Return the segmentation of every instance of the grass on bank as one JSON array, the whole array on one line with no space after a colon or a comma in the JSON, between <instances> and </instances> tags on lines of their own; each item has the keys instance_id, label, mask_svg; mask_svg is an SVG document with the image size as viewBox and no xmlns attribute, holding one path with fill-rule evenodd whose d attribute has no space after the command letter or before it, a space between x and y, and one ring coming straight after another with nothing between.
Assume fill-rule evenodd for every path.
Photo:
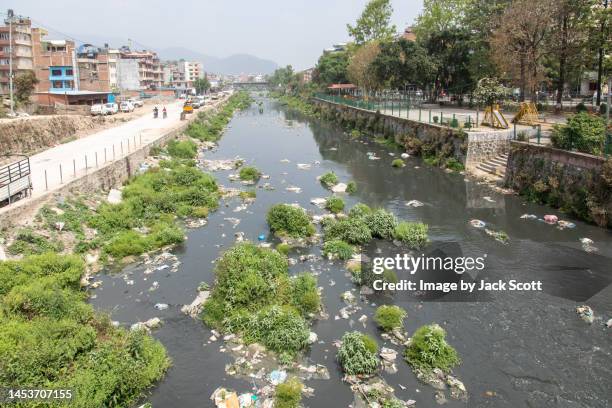
<instances>
[{"instance_id":1,"label":"grass on bank","mask_svg":"<svg viewBox=\"0 0 612 408\"><path fill-rule=\"evenodd\" d=\"M235 110L243 110L249 107L253 101L248 92L240 92L235 94L215 113L207 111L199 112L196 119L189 124L185 132L188 136L202 141L215 142L219 140L225 128L231 119Z\"/></svg>"},{"instance_id":2,"label":"grass on bank","mask_svg":"<svg viewBox=\"0 0 612 408\"><path fill-rule=\"evenodd\" d=\"M48 253L28 257L22 260L0 262L0 368L0 386L15 388L69 388L74 390L74 398L69 405L75 407L125 407L135 402L147 388L162 377L170 363L162 344L142 332L130 332L113 326L107 317L95 313L92 307L86 303L84 293L80 291L79 282L84 270L84 264L78 256Z\"/></svg>"}]
</instances>

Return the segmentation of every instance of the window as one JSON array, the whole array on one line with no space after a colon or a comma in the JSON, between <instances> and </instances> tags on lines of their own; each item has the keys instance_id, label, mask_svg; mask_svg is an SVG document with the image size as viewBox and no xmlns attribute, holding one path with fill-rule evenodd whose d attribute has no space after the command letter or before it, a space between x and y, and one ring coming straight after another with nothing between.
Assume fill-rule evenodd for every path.
<instances>
[{"instance_id":1,"label":"window","mask_svg":"<svg viewBox=\"0 0 612 408\"><path fill-rule=\"evenodd\" d=\"M68 76L73 76L73 69L71 68L67 68L65 72L65 75Z\"/></svg>"},{"instance_id":2,"label":"window","mask_svg":"<svg viewBox=\"0 0 612 408\"><path fill-rule=\"evenodd\" d=\"M9 40L9 33L7 32L1 32L0 35L0 40Z\"/></svg>"},{"instance_id":3,"label":"window","mask_svg":"<svg viewBox=\"0 0 612 408\"><path fill-rule=\"evenodd\" d=\"M0 65L9 65L9 59L0 59Z\"/></svg>"},{"instance_id":4,"label":"window","mask_svg":"<svg viewBox=\"0 0 612 408\"><path fill-rule=\"evenodd\" d=\"M74 81L70 80L69 81L65 81L65 83L64 87L69 89L73 89L74 87Z\"/></svg>"},{"instance_id":5,"label":"window","mask_svg":"<svg viewBox=\"0 0 612 408\"><path fill-rule=\"evenodd\" d=\"M52 81L52 87L55 89L62 89L63 87L63 81Z\"/></svg>"},{"instance_id":6,"label":"window","mask_svg":"<svg viewBox=\"0 0 612 408\"><path fill-rule=\"evenodd\" d=\"M62 76L62 70L60 69L55 68L54 70L52 67L51 72L51 76Z\"/></svg>"}]
</instances>

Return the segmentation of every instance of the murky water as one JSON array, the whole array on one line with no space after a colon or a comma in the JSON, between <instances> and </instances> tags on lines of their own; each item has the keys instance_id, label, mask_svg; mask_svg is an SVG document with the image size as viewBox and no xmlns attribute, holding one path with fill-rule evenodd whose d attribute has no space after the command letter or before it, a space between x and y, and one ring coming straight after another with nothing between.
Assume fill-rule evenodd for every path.
<instances>
[{"instance_id":1,"label":"murky water","mask_svg":"<svg viewBox=\"0 0 612 408\"><path fill-rule=\"evenodd\" d=\"M259 234L269 234L264 214L276 202L295 202L316 213L324 213L309 203L311 198L330 195L315 178L333 169L343 181L356 180L359 192L346 198L348 208L357 202L386 208L404 220L421 220L430 225L430 237L434 244L453 244L466 256L487 256L487 278L494 279L545 280L543 293L493 292L482 302L415 302L401 296L376 296L358 303L363 309L350 317L354 320L333 320L343 304L339 293L356 289L345 274L342 264L329 262L299 263L290 269L292 273L309 270L319 273L319 283L324 289L324 304L331 318L313 323L320 340L307 353L312 362L327 365L332 379L306 382L315 389L315 396L302 400L307 407L347 407L353 400L352 391L342 382L332 343L351 328L369 332L383 345L403 351L390 344L384 344L372 322L373 304L395 303L407 309L406 329L411 333L422 325L437 322L447 330L449 342L457 349L463 363L453 371L465 383L470 395L468 403L449 400L447 407L609 407L612 372L612 332L604 328L600 319L590 326L575 316L576 305L587 303L605 320L612 318L612 234L578 221L575 229L560 230L538 221L519 219L524 212L541 216L555 211L541 206L526 204L518 197L498 195L458 174L450 174L411 158L404 169L391 168L389 150L364 139L353 140L329 124L303 120L297 115L278 110L274 103L266 100L263 115L254 107L236 115L217 150L206 153L206 159L223 159L240 156L269 176L275 191L257 190L257 200L244 211L232 212L241 203L238 199L227 201L218 211L210 215L208 225L188 232L188 242L174 251L182 263L177 273L164 269L145 276L143 266L131 266L119 274L102 276L104 283L91 301L98 309L112 312L112 318L126 325L158 316L165 324L153 333L166 347L174 365L149 397L155 408L176 407L187 408L213 406L209 396L219 385L247 393L253 384L226 375L224 368L233 358L219 351L220 342L208 343L211 332L203 324L180 313L180 307L193 301L199 282L213 282L213 262L221 251L233 245L235 232L242 231L248 239L256 241ZM415 399L419 407L436 407L433 388L419 382L399 356L397 374L383 374L400 399ZM509 235L509 244L503 245L468 223L474 217ZM599 252L586 253L578 240L584 236L592 239ZM227 170L215 173L220 183L230 187ZM424 202L424 207L410 208L404 204L411 199ZM299 194L284 190L289 184L303 188ZM160 302L171 306L160 312L152 306ZM233 228L226 217L240 218L240 224ZM365 328L357 320L363 313L369 317ZM311 170L298 169L296 163L311 163ZM375 152L381 160L369 160L366 152ZM160 284L156 291L148 291L155 280ZM134 280L134 285L126 285L125 274ZM318 247L303 252L319 253Z\"/></svg>"}]
</instances>

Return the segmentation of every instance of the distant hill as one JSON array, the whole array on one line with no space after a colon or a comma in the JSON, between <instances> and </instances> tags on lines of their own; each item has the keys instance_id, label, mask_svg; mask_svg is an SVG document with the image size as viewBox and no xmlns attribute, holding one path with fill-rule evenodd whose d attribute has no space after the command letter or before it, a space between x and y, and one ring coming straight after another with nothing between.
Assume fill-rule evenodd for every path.
<instances>
[{"instance_id":1,"label":"distant hill","mask_svg":"<svg viewBox=\"0 0 612 408\"><path fill-rule=\"evenodd\" d=\"M171 47L159 51L160 58L164 60L177 60L182 59L202 62L204 71L209 72L225 74L256 73L269 74L279 67L274 61L262 59L248 54L237 54L222 58L207 55L188 49L180 47Z\"/></svg>"}]
</instances>

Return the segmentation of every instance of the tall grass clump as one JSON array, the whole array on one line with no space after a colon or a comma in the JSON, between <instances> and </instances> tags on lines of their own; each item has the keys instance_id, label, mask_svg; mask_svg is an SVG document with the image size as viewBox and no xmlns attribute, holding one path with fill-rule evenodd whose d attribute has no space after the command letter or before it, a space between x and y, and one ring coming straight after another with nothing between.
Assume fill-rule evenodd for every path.
<instances>
[{"instance_id":1,"label":"tall grass clump","mask_svg":"<svg viewBox=\"0 0 612 408\"><path fill-rule=\"evenodd\" d=\"M382 305L377 308L375 313L374 320L380 328L384 331L391 331L394 329L402 327L403 321L407 313L401 308L397 306L393 305Z\"/></svg>"},{"instance_id":2,"label":"tall grass clump","mask_svg":"<svg viewBox=\"0 0 612 408\"><path fill-rule=\"evenodd\" d=\"M379 360L376 352L377 347L375 341L367 337L362 333L355 331L343 334L342 342L337 355L339 362L345 374L352 375L369 375L373 374L378 370Z\"/></svg>"},{"instance_id":3,"label":"tall grass clump","mask_svg":"<svg viewBox=\"0 0 612 408\"><path fill-rule=\"evenodd\" d=\"M428 225L420 222L400 222L396 227L394 233L394 238L406 244L411 248L416 249L422 249L428 242Z\"/></svg>"},{"instance_id":4,"label":"tall grass clump","mask_svg":"<svg viewBox=\"0 0 612 408\"><path fill-rule=\"evenodd\" d=\"M267 215L267 221L271 231L280 236L288 236L294 238L301 238L311 236L315 233L315 228L306 212L301 208L295 207L288 204L277 204L270 208Z\"/></svg>"},{"instance_id":5,"label":"tall grass clump","mask_svg":"<svg viewBox=\"0 0 612 408\"><path fill-rule=\"evenodd\" d=\"M405 360L412 368L427 372L437 368L447 373L455 366L459 364L460 360L455 349L446 342L446 333L444 329L436 324L421 326L413 335L410 345L405 349L404 356Z\"/></svg>"}]
</instances>

